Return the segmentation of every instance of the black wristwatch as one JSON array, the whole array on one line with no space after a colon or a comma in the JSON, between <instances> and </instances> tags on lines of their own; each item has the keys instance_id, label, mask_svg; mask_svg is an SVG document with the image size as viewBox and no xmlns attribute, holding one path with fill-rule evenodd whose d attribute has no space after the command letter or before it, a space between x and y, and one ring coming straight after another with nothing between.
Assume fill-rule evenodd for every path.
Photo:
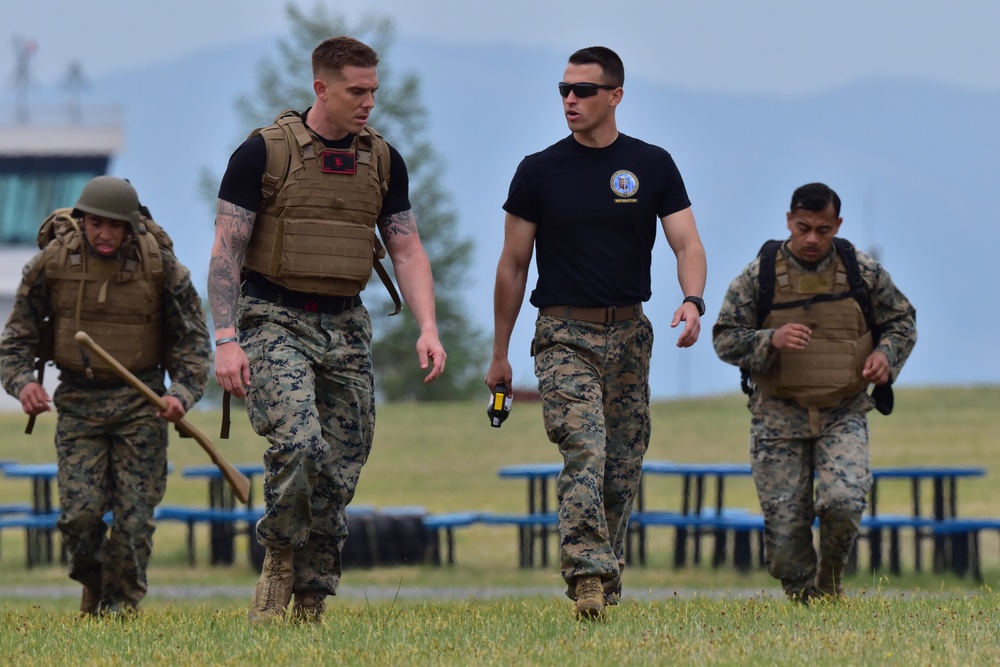
<instances>
[{"instance_id":1,"label":"black wristwatch","mask_svg":"<svg viewBox=\"0 0 1000 667\"><path fill-rule=\"evenodd\" d=\"M700 297L696 296L686 296L682 302L683 303L687 303L689 302L695 304L699 314L699 316L703 316L705 313L705 309L706 309L704 300Z\"/></svg>"}]
</instances>

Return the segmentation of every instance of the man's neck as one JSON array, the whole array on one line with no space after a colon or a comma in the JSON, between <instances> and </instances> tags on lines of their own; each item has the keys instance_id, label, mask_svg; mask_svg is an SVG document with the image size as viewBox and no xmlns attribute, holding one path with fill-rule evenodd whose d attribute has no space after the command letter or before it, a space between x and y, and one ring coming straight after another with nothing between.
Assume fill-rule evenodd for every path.
<instances>
[{"instance_id":1,"label":"man's neck","mask_svg":"<svg viewBox=\"0 0 1000 667\"><path fill-rule=\"evenodd\" d=\"M331 141L336 141L345 138L348 134L348 132L336 129L329 122L319 106L317 101L308 111L304 120L307 126L322 138Z\"/></svg>"},{"instance_id":2,"label":"man's neck","mask_svg":"<svg viewBox=\"0 0 1000 667\"><path fill-rule=\"evenodd\" d=\"M609 146L617 140L619 133L615 124L604 127L596 128L587 132L574 132L573 135L575 140L582 145L591 148L603 148Z\"/></svg>"}]
</instances>

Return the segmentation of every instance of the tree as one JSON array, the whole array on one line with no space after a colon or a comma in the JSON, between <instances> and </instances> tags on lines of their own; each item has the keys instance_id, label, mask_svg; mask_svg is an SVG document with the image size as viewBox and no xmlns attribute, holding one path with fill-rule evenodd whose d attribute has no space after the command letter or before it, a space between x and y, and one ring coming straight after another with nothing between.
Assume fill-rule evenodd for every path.
<instances>
[{"instance_id":1,"label":"tree","mask_svg":"<svg viewBox=\"0 0 1000 667\"><path fill-rule=\"evenodd\" d=\"M410 200L419 231L434 273L439 334L448 356L446 372L432 384L423 385L424 372L417 365L414 344L419 334L415 321L406 311L396 317L387 317L390 301L376 278L364 294L372 316L374 331L373 355L379 394L389 400L444 400L465 398L480 390L488 349L484 335L465 318L460 293L461 281L471 262L472 241L458 237L456 216L438 182L443 170L432 147L423 136L426 125L426 111L419 101L419 78L412 73L396 76L387 56L394 38L390 19L370 15L351 27L342 14L317 3L309 13L289 3L286 9L292 36L279 41L277 56L264 58L259 65L255 93L240 95L236 108L247 130L269 124L284 109L304 110L313 103L311 53L317 44L332 35L351 35L368 44L380 54L379 87L371 123L404 157L409 172Z\"/></svg>"}]
</instances>

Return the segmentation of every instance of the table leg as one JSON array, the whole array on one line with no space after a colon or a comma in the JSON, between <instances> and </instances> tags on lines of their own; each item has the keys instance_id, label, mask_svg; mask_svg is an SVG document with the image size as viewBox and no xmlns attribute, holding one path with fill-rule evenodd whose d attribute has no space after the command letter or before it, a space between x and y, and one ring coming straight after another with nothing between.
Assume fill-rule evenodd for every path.
<instances>
[{"instance_id":1,"label":"table leg","mask_svg":"<svg viewBox=\"0 0 1000 667\"><path fill-rule=\"evenodd\" d=\"M685 566L686 562L686 553L687 529L678 525L675 531L675 539L674 562L675 568L680 568ZM682 480L682 490L681 513L685 515L689 514L690 508L691 475L684 474Z\"/></svg>"},{"instance_id":2,"label":"table leg","mask_svg":"<svg viewBox=\"0 0 1000 667\"><path fill-rule=\"evenodd\" d=\"M234 548L235 530L232 522L210 522L210 561L212 565L231 565L234 561ZM233 510L235 506L235 498L230 491L227 495L228 487L224 479L220 477L209 479L209 506L213 509Z\"/></svg>"},{"instance_id":3,"label":"table leg","mask_svg":"<svg viewBox=\"0 0 1000 667\"><path fill-rule=\"evenodd\" d=\"M699 517L703 516L704 482L704 475L697 475L695 482L695 515ZM701 561L701 540L703 533L703 529L699 527L692 530L692 534L694 538L693 553L693 564L698 565Z\"/></svg>"},{"instance_id":4,"label":"table leg","mask_svg":"<svg viewBox=\"0 0 1000 667\"><path fill-rule=\"evenodd\" d=\"M633 529L632 525L630 522L626 535L626 544L631 547L631 536L634 529L636 537L638 557L638 563L644 567L646 564L646 527L642 525L637 526ZM641 512L644 511L645 506L644 497L644 486L643 479L640 472L640 480L637 488L636 509ZM631 554L627 553L627 562L631 563ZM631 548L628 549L630 553Z\"/></svg>"},{"instance_id":5,"label":"table leg","mask_svg":"<svg viewBox=\"0 0 1000 667\"><path fill-rule=\"evenodd\" d=\"M725 563L727 549L728 535L726 530L717 527L714 532L714 546L713 567L717 568L721 565ZM724 507L724 475L716 475L716 499L715 508L717 521L721 521Z\"/></svg>"},{"instance_id":6,"label":"table leg","mask_svg":"<svg viewBox=\"0 0 1000 667\"><path fill-rule=\"evenodd\" d=\"M914 571L919 573L922 569L922 544L925 536L923 532L920 528L914 528ZM912 516L916 518L921 516L920 489L920 480L914 477L911 481L911 492L913 505Z\"/></svg>"},{"instance_id":7,"label":"table leg","mask_svg":"<svg viewBox=\"0 0 1000 667\"><path fill-rule=\"evenodd\" d=\"M948 554L950 544L954 541L936 533L933 537L934 547L934 568L935 572L940 572L951 566L951 560L949 552ZM943 478L935 477L933 480L933 516L936 521L942 521L945 517L944 482Z\"/></svg>"},{"instance_id":8,"label":"table leg","mask_svg":"<svg viewBox=\"0 0 1000 667\"><path fill-rule=\"evenodd\" d=\"M540 524L537 528L538 539L541 553L541 566L546 569L549 563L548 552L548 536L549 530L546 525ZM548 510L547 481L545 477L539 477L540 510L544 515Z\"/></svg>"}]
</instances>

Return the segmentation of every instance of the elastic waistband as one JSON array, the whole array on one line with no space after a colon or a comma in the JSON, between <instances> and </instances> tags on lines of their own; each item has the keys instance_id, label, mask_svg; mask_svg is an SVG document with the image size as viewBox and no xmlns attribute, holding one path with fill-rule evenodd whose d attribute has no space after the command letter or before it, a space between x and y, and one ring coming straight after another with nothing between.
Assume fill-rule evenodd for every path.
<instances>
[{"instance_id":1,"label":"elastic waistband","mask_svg":"<svg viewBox=\"0 0 1000 667\"><path fill-rule=\"evenodd\" d=\"M618 322L626 321L640 317L643 313L642 303L632 305L599 307L553 306L546 306L539 309L539 314L543 316L597 323L612 324Z\"/></svg>"},{"instance_id":2,"label":"elastic waistband","mask_svg":"<svg viewBox=\"0 0 1000 667\"><path fill-rule=\"evenodd\" d=\"M267 301L276 305L293 308L309 312L336 315L352 309L362 304L360 295L344 297L310 294L294 291L278 285L255 273L248 273L245 277L243 288L244 295Z\"/></svg>"}]
</instances>

